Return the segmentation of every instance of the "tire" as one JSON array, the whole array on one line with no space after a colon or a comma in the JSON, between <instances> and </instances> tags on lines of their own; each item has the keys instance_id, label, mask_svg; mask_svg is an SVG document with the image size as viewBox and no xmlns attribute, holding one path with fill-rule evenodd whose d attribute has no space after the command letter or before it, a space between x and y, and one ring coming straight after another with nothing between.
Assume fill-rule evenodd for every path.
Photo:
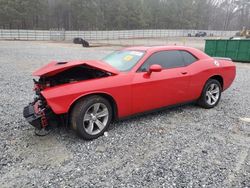
<instances>
[{"instance_id":1,"label":"tire","mask_svg":"<svg viewBox=\"0 0 250 188\"><path fill-rule=\"evenodd\" d=\"M220 82L214 79L209 79L206 83L203 89L200 99L198 100L198 104L202 107L208 109L215 107L219 102L221 97L222 90L222 86L221 86Z\"/></svg>"},{"instance_id":2,"label":"tire","mask_svg":"<svg viewBox=\"0 0 250 188\"><path fill-rule=\"evenodd\" d=\"M73 41L74 44L82 44L83 39L81 38L74 38Z\"/></svg>"},{"instance_id":3,"label":"tire","mask_svg":"<svg viewBox=\"0 0 250 188\"><path fill-rule=\"evenodd\" d=\"M112 115L113 117L111 103L110 105L109 101L102 97L97 95L93 95L82 99L74 106L71 115L71 123L72 127L77 133L80 137L86 140L90 140L98 138L98 137L103 135L103 134L108 128L111 122L112 117Z\"/></svg>"},{"instance_id":4,"label":"tire","mask_svg":"<svg viewBox=\"0 0 250 188\"><path fill-rule=\"evenodd\" d=\"M82 46L85 47L89 47L89 43L85 40L82 40Z\"/></svg>"}]
</instances>

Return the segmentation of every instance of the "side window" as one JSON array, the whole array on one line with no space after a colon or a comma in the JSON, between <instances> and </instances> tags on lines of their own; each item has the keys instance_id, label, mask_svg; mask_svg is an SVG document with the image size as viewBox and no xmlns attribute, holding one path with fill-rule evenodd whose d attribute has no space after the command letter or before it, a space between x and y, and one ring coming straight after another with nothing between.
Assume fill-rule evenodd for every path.
<instances>
[{"instance_id":1,"label":"side window","mask_svg":"<svg viewBox=\"0 0 250 188\"><path fill-rule=\"evenodd\" d=\"M181 55L180 51L160 51L162 52L158 52L149 57L144 63L139 70L140 71L147 71L151 65L155 64L159 64L160 65L164 68L167 69L172 68L181 67L185 66L182 55Z\"/></svg>"},{"instance_id":2,"label":"side window","mask_svg":"<svg viewBox=\"0 0 250 188\"><path fill-rule=\"evenodd\" d=\"M186 51L180 51L180 53L181 53L184 60L185 66L187 66L193 63L198 60L198 59L188 52Z\"/></svg>"}]
</instances>

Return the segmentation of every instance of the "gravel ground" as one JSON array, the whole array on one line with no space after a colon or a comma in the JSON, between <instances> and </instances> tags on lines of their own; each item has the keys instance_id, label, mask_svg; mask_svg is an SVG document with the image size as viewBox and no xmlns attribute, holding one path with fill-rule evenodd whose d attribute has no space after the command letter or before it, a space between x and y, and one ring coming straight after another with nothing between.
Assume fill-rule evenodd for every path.
<instances>
[{"instance_id":1,"label":"gravel ground","mask_svg":"<svg viewBox=\"0 0 250 188\"><path fill-rule=\"evenodd\" d=\"M45 137L38 137L34 135L34 129L22 118L22 109L33 97L32 71L51 60L90 59L99 58L110 52L110 49L100 48L94 48L84 49L78 45L40 42L0 41L0 151L0 187L144 187L250 187L250 124L241 118L250 118L250 65L237 63L237 77L232 87L223 93L221 101L217 107L208 111L193 105L188 105L138 117L112 124L107 135L92 141L85 141L78 138L74 132L63 128L58 128L51 134Z\"/></svg>"}]
</instances>

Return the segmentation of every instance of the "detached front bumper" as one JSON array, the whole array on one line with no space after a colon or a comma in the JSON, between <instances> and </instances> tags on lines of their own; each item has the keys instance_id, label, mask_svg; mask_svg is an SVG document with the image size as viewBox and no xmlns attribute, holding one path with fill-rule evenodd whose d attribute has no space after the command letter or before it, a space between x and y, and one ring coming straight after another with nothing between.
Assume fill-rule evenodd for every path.
<instances>
[{"instance_id":1,"label":"detached front bumper","mask_svg":"<svg viewBox=\"0 0 250 188\"><path fill-rule=\"evenodd\" d=\"M23 114L24 118L28 121L28 123L39 129L42 129L43 128L42 119L45 117L40 113L36 113L34 107L34 105L32 104L30 104L23 109Z\"/></svg>"},{"instance_id":2,"label":"detached front bumper","mask_svg":"<svg viewBox=\"0 0 250 188\"><path fill-rule=\"evenodd\" d=\"M23 109L23 114L24 118L28 121L28 123L35 127L35 128L40 129L47 127L49 125L57 126L58 124L58 119L56 115L48 108L42 109L44 110L38 110L40 109L36 106L39 104L33 104L31 103Z\"/></svg>"}]
</instances>

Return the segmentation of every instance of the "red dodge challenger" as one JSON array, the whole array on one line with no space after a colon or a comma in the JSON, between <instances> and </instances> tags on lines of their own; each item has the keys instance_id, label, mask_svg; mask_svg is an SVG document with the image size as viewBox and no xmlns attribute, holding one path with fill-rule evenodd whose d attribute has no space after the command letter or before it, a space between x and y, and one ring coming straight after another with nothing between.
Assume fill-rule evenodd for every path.
<instances>
[{"instance_id":1,"label":"red dodge challenger","mask_svg":"<svg viewBox=\"0 0 250 188\"><path fill-rule=\"evenodd\" d=\"M173 46L156 46L154 47L134 47L128 48L112 53L101 60L89 60L66 62L52 62L33 73L34 76L38 76L40 80L34 80L35 85L34 89L37 96L34 101L24 108L23 114L29 123L34 126L39 130L45 130L49 127L59 123L72 126L82 138L90 140L99 137L105 132L112 121L133 115L179 104L196 101L200 106L208 109L216 106L220 99L221 93L231 85L236 75L236 68L234 64L230 59L222 58L212 58L201 51L193 48Z\"/></svg>"}]
</instances>

